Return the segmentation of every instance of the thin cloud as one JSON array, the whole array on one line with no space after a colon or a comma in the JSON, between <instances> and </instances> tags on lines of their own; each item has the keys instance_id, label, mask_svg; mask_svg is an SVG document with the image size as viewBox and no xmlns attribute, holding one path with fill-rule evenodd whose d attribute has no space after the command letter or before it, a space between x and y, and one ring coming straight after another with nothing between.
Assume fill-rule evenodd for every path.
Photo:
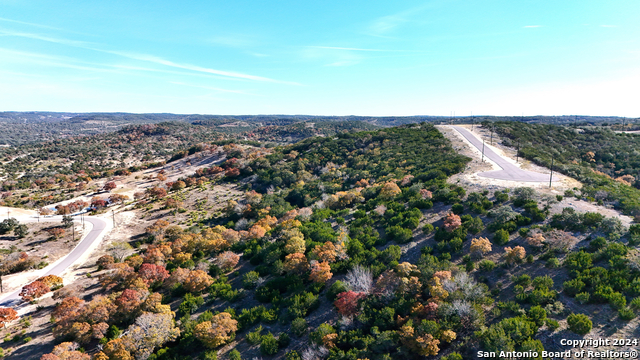
<instances>
[{"instance_id":1,"label":"thin cloud","mask_svg":"<svg viewBox=\"0 0 640 360\"><path fill-rule=\"evenodd\" d=\"M233 93L242 94L248 94L248 93L238 90L232 90L213 87L198 85L191 84L180 82L170 81L169 83L177 85L185 86L189 87L198 88L216 91L221 92Z\"/></svg>"},{"instance_id":2,"label":"thin cloud","mask_svg":"<svg viewBox=\"0 0 640 360\"><path fill-rule=\"evenodd\" d=\"M400 51L398 50L392 50L376 49L356 48L339 47L325 46L309 46L307 47L314 48L322 49L341 50L355 51L374 52L391 52Z\"/></svg>"},{"instance_id":3,"label":"thin cloud","mask_svg":"<svg viewBox=\"0 0 640 360\"><path fill-rule=\"evenodd\" d=\"M397 15L391 15L389 16L385 16L377 19L371 24L370 29L374 34L382 34L387 33L391 31L403 23L409 21Z\"/></svg>"},{"instance_id":4,"label":"thin cloud","mask_svg":"<svg viewBox=\"0 0 640 360\"><path fill-rule=\"evenodd\" d=\"M12 36L28 38L65 45L82 48L95 51L112 54L135 60L154 63L170 67L193 71L203 73L218 75L228 78L250 80L256 81L277 83L293 85L300 85L299 83L282 81L269 78L236 72L219 70L188 64L181 64L152 55L132 53L123 51L115 51L105 50L98 48L92 43L61 38L57 38L39 35L40 34L25 33L0 29L0 36Z\"/></svg>"},{"instance_id":5,"label":"thin cloud","mask_svg":"<svg viewBox=\"0 0 640 360\"><path fill-rule=\"evenodd\" d=\"M527 26L523 26L523 28L539 28L543 26L540 25L525 25Z\"/></svg>"},{"instance_id":6,"label":"thin cloud","mask_svg":"<svg viewBox=\"0 0 640 360\"><path fill-rule=\"evenodd\" d=\"M93 43L82 41L71 40L63 38L58 38L40 35L38 34L19 32L0 28L0 35L7 36L11 36L27 38L49 42L65 45L77 47L87 48L91 45L96 45Z\"/></svg>"},{"instance_id":7,"label":"thin cloud","mask_svg":"<svg viewBox=\"0 0 640 360\"><path fill-rule=\"evenodd\" d=\"M182 64L151 55L117 51L113 51L97 50L136 60L149 62L171 67L187 70L204 73L218 75L226 77L250 80L256 81L293 84L297 83L285 82L269 78L236 72L219 70L188 64Z\"/></svg>"},{"instance_id":8,"label":"thin cloud","mask_svg":"<svg viewBox=\"0 0 640 360\"><path fill-rule=\"evenodd\" d=\"M46 25L39 24L21 21L10 19L0 17L0 21L8 22L26 25L36 27L48 29L64 31L64 29L62 29Z\"/></svg>"},{"instance_id":9,"label":"thin cloud","mask_svg":"<svg viewBox=\"0 0 640 360\"><path fill-rule=\"evenodd\" d=\"M363 52L374 52L397 53L425 53L425 51L413 50L406 50L384 49L360 48L341 47L327 46L305 46L308 48L315 49L336 50L340 51Z\"/></svg>"},{"instance_id":10,"label":"thin cloud","mask_svg":"<svg viewBox=\"0 0 640 360\"><path fill-rule=\"evenodd\" d=\"M436 8L447 2L447 0L443 0L439 1L432 1L419 6L415 7L390 15L380 17L372 21L365 32L366 35L385 38L393 38L386 35L402 25L413 21L411 18L415 15L431 8Z\"/></svg>"},{"instance_id":11,"label":"thin cloud","mask_svg":"<svg viewBox=\"0 0 640 360\"><path fill-rule=\"evenodd\" d=\"M323 66L330 67L340 67L356 65L357 64L361 62L357 61L354 61L347 60L343 61L339 61L331 63L325 65Z\"/></svg>"},{"instance_id":12,"label":"thin cloud","mask_svg":"<svg viewBox=\"0 0 640 360\"><path fill-rule=\"evenodd\" d=\"M0 54L8 55L5 59L9 59L12 57L17 61L22 62L27 61L40 65L58 67L97 72L119 72L108 68L108 65L90 63L74 61L70 59L62 57L29 52L19 51L4 48L0 48Z\"/></svg>"}]
</instances>

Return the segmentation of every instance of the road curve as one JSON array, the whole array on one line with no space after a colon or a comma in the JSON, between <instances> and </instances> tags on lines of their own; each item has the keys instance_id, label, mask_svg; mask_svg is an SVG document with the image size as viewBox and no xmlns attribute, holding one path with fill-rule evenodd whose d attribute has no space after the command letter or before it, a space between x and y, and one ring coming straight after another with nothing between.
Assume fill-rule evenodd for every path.
<instances>
[{"instance_id":1,"label":"road curve","mask_svg":"<svg viewBox=\"0 0 640 360\"><path fill-rule=\"evenodd\" d=\"M46 268L44 274L41 276L51 275L55 275L59 276L66 271L69 267L73 265L90 249L92 244L97 240L106 227L106 222L100 218L90 217L85 217L84 220L92 224L92 229L77 245L72 251L56 264ZM9 294L2 296L0 302L0 306L5 307L16 307L21 301L19 294L20 290L17 290Z\"/></svg>"},{"instance_id":2,"label":"road curve","mask_svg":"<svg viewBox=\"0 0 640 360\"><path fill-rule=\"evenodd\" d=\"M503 157L499 155L487 146L484 146L484 156L486 157L498 165L503 170L497 170L479 173L477 174L483 177L495 179L522 182L549 182L550 175L524 170L520 168L508 161ZM459 126L451 126L457 131L474 146L479 150L482 151L483 145L482 141L472 133L463 127Z\"/></svg>"}]
</instances>

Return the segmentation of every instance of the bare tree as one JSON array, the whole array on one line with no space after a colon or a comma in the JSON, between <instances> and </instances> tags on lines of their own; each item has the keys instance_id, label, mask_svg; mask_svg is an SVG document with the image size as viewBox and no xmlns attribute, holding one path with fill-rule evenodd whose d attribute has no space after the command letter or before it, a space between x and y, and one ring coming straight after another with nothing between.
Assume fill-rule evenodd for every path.
<instances>
[{"instance_id":1,"label":"bare tree","mask_svg":"<svg viewBox=\"0 0 640 360\"><path fill-rule=\"evenodd\" d=\"M241 219L236 222L235 226L235 230L245 230L248 228L248 224L249 224L248 220L244 218Z\"/></svg>"},{"instance_id":2,"label":"bare tree","mask_svg":"<svg viewBox=\"0 0 640 360\"><path fill-rule=\"evenodd\" d=\"M129 243L123 241L121 242L112 242L111 247L110 246L109 251L112 255L112 256L120 261L131 252L133 248L132 247Z\"/></svg>"},{"instance_id":3,"label":"bare tree","mask_svg":"<svg viewBox=\"0 0 640 360\"><path fill-rule=\"evenodd\" d=\"M301 356L303 360L320 360L324 358L329 354L329 350L326 347L322 346L312 346L314 347L309 347L302 352Z\"/></svg>"},{"instance_id":4,"label":"bare tree","mask_svg":"<svg viewBox=\"0 0 640 360\"><path fill-rule=\"evenodd\" d=\"M442 285L444 290L448 292L453 296L458 295L461 299L466 301L468 300L472 301L476 300L480 298L484 295L484 291L482 287L477 284L474 279L469 276L466 272L460 272L451 279L445 280Z\"/></svg>"},{"instance_id":5,"label":"bare tree","mask_svg":"<svg viewBox=\"0 0 640 360\"><path fill-rule=\"evenodd\" d=\"M369 294L373 287L373 276L371 270L356 264L356 266L350 270L349 270L345 278L346 285L353 291L356 292L366 293Z\"/></svg>"},{"instance_id":6,"label":"bare tree","mask_svg":"<svg viewBox=\"0 0 640 360\"><path fill-rule=\"evenodd\" d=\"M166 342L175 340L181 331L175 326L172 314L163 314L145 313L136 319L135 323L128 329L125 335L126 340L131 346L137 360L145 360L153 353L154 349L160 347Z\"/></svg>"}]
</instances>

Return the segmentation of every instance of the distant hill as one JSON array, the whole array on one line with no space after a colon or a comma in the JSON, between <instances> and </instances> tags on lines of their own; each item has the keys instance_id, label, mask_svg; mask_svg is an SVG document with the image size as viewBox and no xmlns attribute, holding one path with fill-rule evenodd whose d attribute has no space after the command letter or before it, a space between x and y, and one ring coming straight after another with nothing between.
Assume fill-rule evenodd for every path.
<instances>
[{"instance_id":1,"label":"distant hill","mask_svg":"<svg viewBox=\"0 0 640 360\"><path fill-rule=\"evenodd\" d=\"M127 125L155 124L165 122L182 122L214 128L216 131L228 134L250 134L261 140L266 140L274 134L281 138L289 138L293 141L316 135L332 134L340 131L361 130L371 130L377 127L389 127L421 122L438 123L466 123L486 121L519 121L529 123L593 125L607 125L627 123L635 124L638 120L607 116L533 116L523 117L471 116L454 118L443 116L396 116L384 117L362 116L323 116L301 115L213 115L153 113L143 114L121 113L82 113L60 112L0 112L0 145L14 145L79 136L92 135L115 131ZM301 123L313 123L314 125L301 125ZM345 122L349 125L334 125ZM322 132L314 130L322 127Z\"/></svg>"}]
</instances>

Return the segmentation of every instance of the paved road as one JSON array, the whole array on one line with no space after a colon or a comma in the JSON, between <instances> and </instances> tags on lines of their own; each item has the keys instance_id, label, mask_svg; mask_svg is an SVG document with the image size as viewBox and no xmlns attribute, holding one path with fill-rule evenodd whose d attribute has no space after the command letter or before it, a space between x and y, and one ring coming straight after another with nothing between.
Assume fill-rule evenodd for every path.
<instances>
[{"instance_id":1,"label":"paved road","mask_svg":"<svg viewBox=\"0 0 640 360\"><path fill-rule=\"evenodd\" d=\"M49 268L45 268L45 271L42 276L51 275L60 275L76 262L91 246L98 238L100 234L104 231L106 224L104 220L93 217L86 217L83 219L93 225L92 229L78 245L64 258L59 262ZM17 290L9 294L2 296L0 302L0 306L5 307L14 307L21 302L19 295L20 290Z\"/></svg>"},{"instance_id":2,"label":"paved road","mask_svg":"<svg viewBox=\"0 0 640 360\"><path fill-rule=\"evenodd\" d=\"M492 150L488 146L484 146L484 156L488 158L499 166L503 170L498 170L486 172L478 173L479 176L496 179L523 182L548 182L550 175L524 170L511 163L501 156ZM451 126L462 135L473 145L482 152L483 144L481 140L465 128L458 126Z\"/></svg>"}]
</instances>

